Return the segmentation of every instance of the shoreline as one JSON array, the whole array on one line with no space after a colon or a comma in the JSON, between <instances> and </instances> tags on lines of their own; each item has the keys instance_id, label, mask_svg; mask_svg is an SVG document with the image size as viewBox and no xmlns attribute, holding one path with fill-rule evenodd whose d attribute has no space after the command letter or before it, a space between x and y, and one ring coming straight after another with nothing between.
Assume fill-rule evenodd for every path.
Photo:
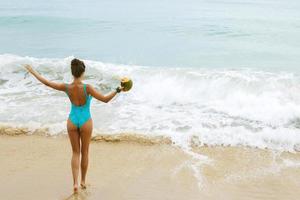
<instances>
[{"instance_id":1,"label":"shoreline","mask_svg":"<svg viewBox=\"0 0 300 200\"><path fill-rule=\"evenodd\" d=\"M46 137L38 135L20 135L16 136L0 135L1 183L2 199L84 199L89 200L100 199L202 199L298 199L300 183L300 153L277 153L267 150L231 147L204 147L193 149L192 154L187 153L176 147L166 144L146 144L131 142L118 142L92 141L90 148L90 163L87 178L88 190L79 192L76 196L72 195L72 179L70 166L71 148L67 137Z\"/></svg>"}]
</instances>

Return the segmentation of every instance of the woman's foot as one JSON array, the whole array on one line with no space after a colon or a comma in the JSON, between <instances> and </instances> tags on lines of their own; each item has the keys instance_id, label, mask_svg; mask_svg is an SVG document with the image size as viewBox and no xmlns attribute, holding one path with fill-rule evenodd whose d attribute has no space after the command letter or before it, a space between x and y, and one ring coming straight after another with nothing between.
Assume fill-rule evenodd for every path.
<instances>
[{"instance_id":1,"label":"woman's foot","mask_svg":"<svg viewBox=\"0 0 300 200\"><path fill-rule=\"evenodd\" d=\"M74 183L73 188L74 193L78 193L78 186L79 185L75 184Z\"/></svg>"},{"instance_id":2,"label":"woman's foot","mask_svg":"<svg viewBox=\"0 0 300 200\"><path fill-rule=\"evenodd\" d=\"M86 189L86 185L85 182L81 182L81 184L80 184L82 189Z\"/></svg>"}]
</instances>

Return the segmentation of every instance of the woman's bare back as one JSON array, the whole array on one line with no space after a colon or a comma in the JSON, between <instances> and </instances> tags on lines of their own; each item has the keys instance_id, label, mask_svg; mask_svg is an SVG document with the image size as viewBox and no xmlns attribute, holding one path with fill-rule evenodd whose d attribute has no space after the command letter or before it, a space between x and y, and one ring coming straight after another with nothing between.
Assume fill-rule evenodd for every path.
<instances>
[{"instance_id":1,"label":"woman's bare back","mask_svg":"<svg viewBox=\"0 0 300 200\"><path fill-rule=\"evenodd\" d=\"M72 84L67 84L67 90L69 97L70 100L73 104L77 106L81 106L85 104L86 102L86 98L84 92L84 86L81 82L80 84L70 83Z\"/></svg>"}]
</instances>

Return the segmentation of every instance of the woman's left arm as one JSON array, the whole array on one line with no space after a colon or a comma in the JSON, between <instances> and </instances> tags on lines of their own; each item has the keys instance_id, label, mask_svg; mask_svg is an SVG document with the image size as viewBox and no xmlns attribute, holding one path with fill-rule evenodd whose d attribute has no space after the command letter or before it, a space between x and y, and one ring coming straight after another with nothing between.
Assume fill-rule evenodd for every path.
<instances>
[{"instance_id":1,"label":"woman's left arm","mask_svg":"<svg viewBox=\"0 0 300 200\"><path fill-rule=\"evenodd\" d=\"M24 67L34 76L42 83L47 86L60 91L65 91L66 89L66 87L64 83L56 83L48 80L42 76L29 65L25 65Z\"/></svg>"}]
</instances>

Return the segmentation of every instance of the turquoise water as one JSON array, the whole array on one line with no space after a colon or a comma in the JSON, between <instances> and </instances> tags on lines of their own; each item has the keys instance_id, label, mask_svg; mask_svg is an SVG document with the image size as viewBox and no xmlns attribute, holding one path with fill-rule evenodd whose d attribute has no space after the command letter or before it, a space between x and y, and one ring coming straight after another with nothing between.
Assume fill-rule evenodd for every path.
<instances>
[{"instance_id":1,"label":"turquoise water","mask_svg":"<svg viewBox=\"0 0 300 200\"><path fill-rule=\"evenodd\" d=\"M224 68L239 68L244 67L264 69L296 70L299 66L300 60L300 1L296 0L279 1L273 0L162 0L145 1L141 0L116 0L104 1L90 0L86 1L80 0L51 0L47 1L29 0L0 1L0 54L8 53L24 56L55 58L63 58L71 55L85 59L96 60L104 62L150 66Z\"/></svg>"}]
</instances>

